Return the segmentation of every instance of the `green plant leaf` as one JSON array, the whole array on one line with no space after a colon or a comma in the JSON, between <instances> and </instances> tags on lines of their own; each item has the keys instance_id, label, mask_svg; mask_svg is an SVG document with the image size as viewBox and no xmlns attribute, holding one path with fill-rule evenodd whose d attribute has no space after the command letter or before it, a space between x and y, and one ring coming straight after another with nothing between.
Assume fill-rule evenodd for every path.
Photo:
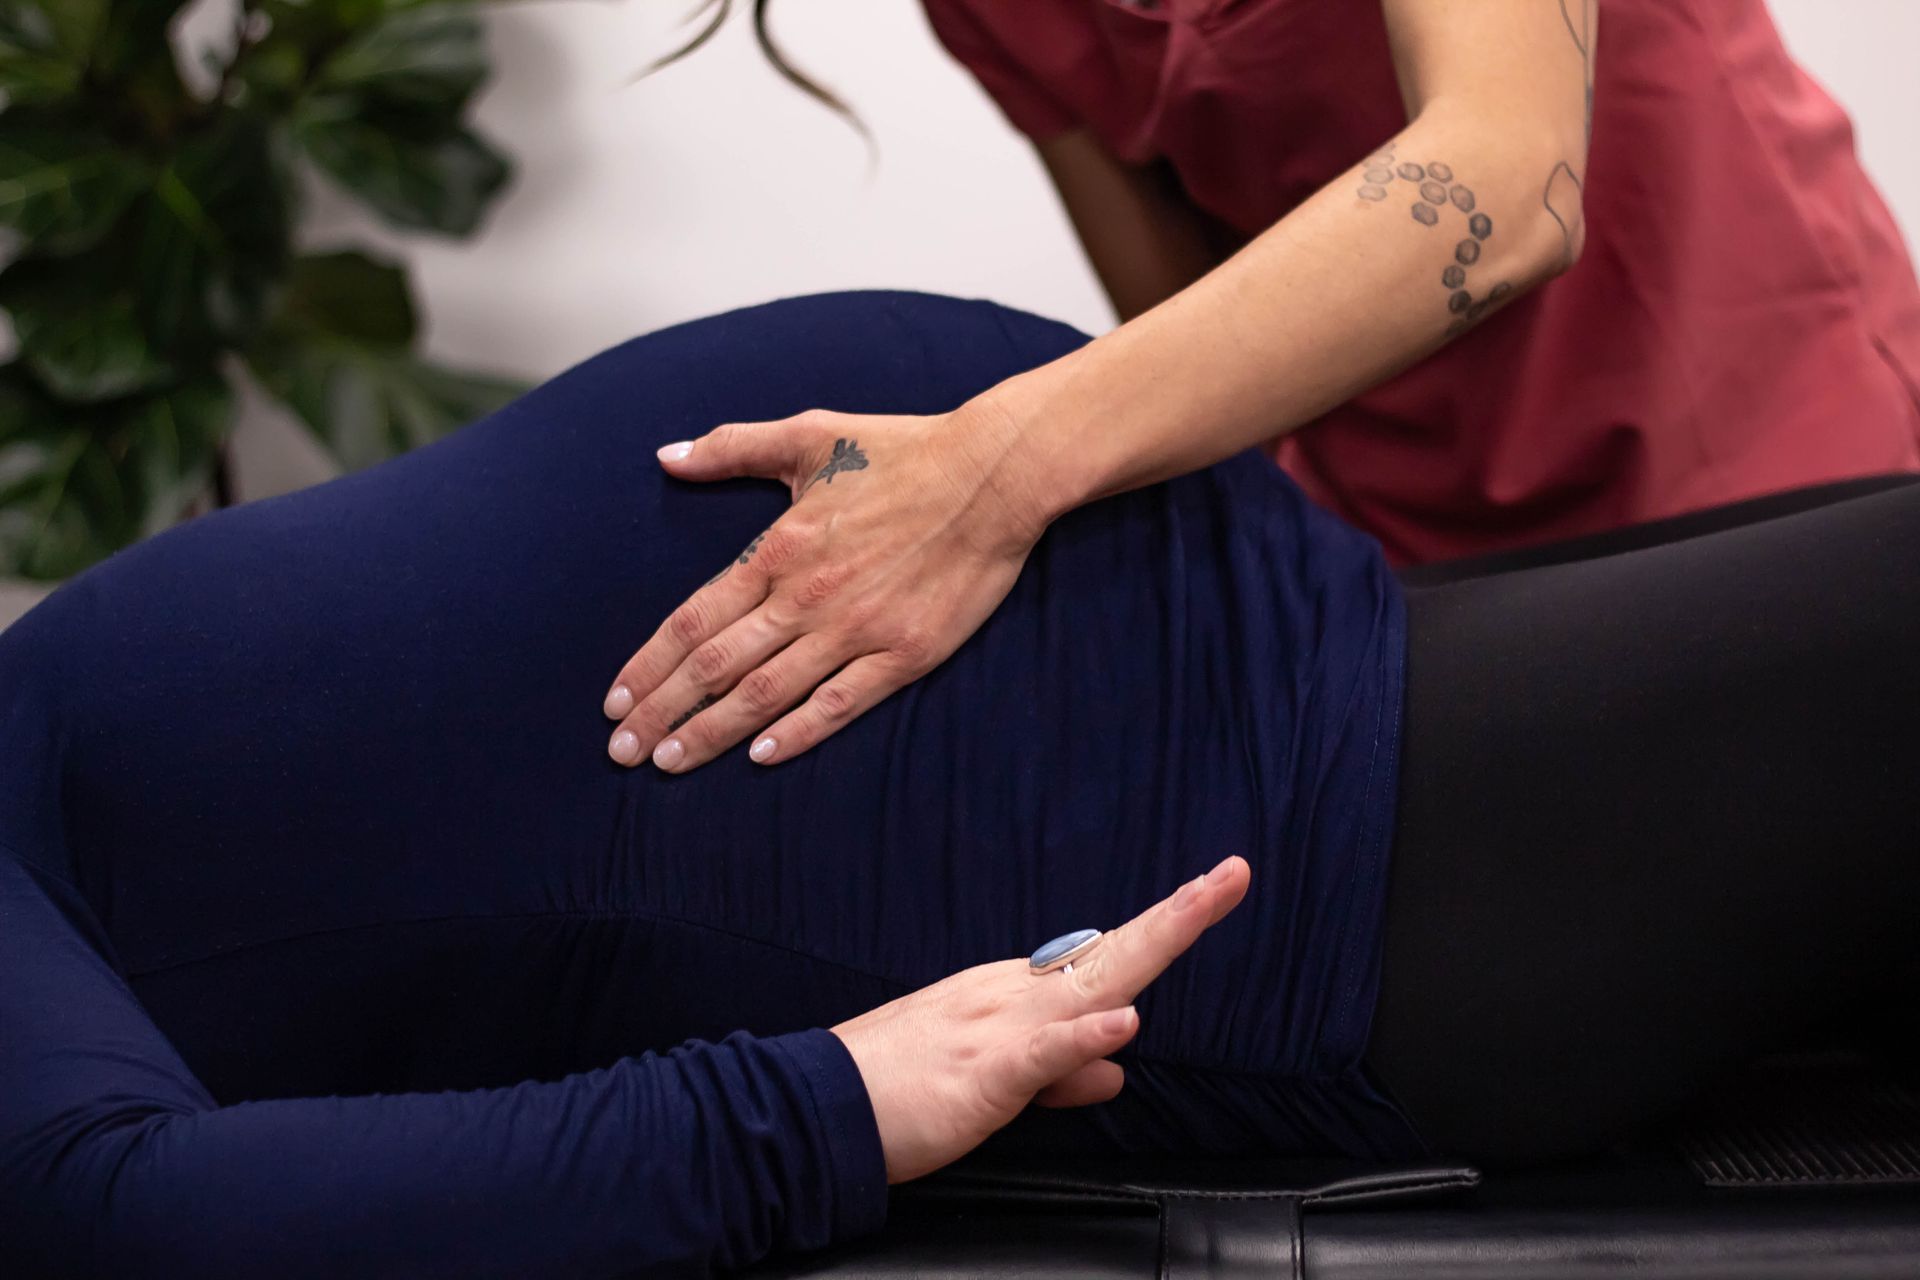
<instances>
[{"instance_id":1,"label":"green plant leaf","mask_svg":"<svg viewBox=\"0 0 1920 1280\"><path fill-rule=\"evenodd\" d=\"M0 87L12 105L55 100L73 95L78 89L106 15L106 0L0 0Z\"/></svg>"},{"instance_id":2,"label":"green plant leaf","mask_svg":"<svg viewBox=\"0 0 1920 1280\"><path fill-rule=\"evenodd\" d=\"M315 82L315 93L348 97L455 119L489 73L482 28L473 15L442 5L396 13L355 38L325 63Z\"/></svg>"},{"instance_id":3,"label":"green plant leaf","mask_svg":"<svg viewBox=\"0 0 1920 1280\"><path fill-rule=\"evenodd\" d=\"M118 81L157 75L177 81L177 72L169 30L174 18L188 0L105 0L105 14L91 47L91 66L102 78ZM83 0L97 6L101 0ZM68 0L52 0L56 4L65 4Z\"/></svg>"},{"instance_id":4,"label":"green plant leaf","mask_svg":"<svg viewBox=\"0 0 1920 1280\"><path fill-rule=\"evenodd\" d=\"M471 14L439 5L398 13L352 40L322 66L294 121L292 133L319 169L393 225L459 235L470 233L510 174L506 159L460 122L465 106L488 72L481 27Z\"/></svg>"},{"instance_id":5,"label":"green plant leaf","mask_svg":"<svg viewBox=\"0 0 1920 1280\"><path fill-rule=\"evenodd\" d=\"M360 199L392 226L460 236L476 230L488 205L511 174L508 161L473 133L436 115L334 98L319 102L296 123L295 136L308 157L338 185Z\"/></svg>"},{"instance_id":6,"label":"green plant leaf","mask_svg":"<svg viewBox=\"0 0 1920 1280\"><path fill-rule=\"evenodd\" d=\"M28 252L72 253L85 249L99 239L153 177L144 161L118 149L95 129L39 111L15 107L0 113L0 224L19 232Z\"/></svg>"},{"instance_id":7,"label":"green plant leaf","mask_svg":"<svg viewBox=\"0 0 1920 1280\"><path fill-rule=\"evenodd\" d=\"M49 399L17 365L0 368L0 574L55 580L75 573L137 538L174 522L204 489L233 410L228 388L212 374L141 397L105 405L66 406Z\"/></svg>"},{"instance_id":8,"label":"green plant leaf","mask_svg":"<svg viewBox=\"0 0 1920 1280\"><path fill-rule=\"evenodd\" d=\"M265 124L232 112L212 127L187 139L106 239L78 256L22 258L0 273L0 302L13 316L23 361L47 388L62 399L93 402L119 398L175 381L179 370L207 366L223 347L251 342L264 324L273 287L284 270L291 233L283 188L288 178L271 156Z\"/></svg>"},{"instance_id":9,"label":"green plant leaf","mask_svg":"<svg viewBox=\"0 0 1920 1280\"><path fill-rule=\"evenodd\" d=\"M415 310L403 268L353 250L298 257L290 267L278 325L283 329L329 335L367 346L405 348L413 341L416 329Z\"/></svg>"},{"instance_id":10,"label":"green plant leaf","mask_svg":"<svg viewBox=\"0 0 1920 1280\"><path fill-rule=\"evenodd\" d=\"M140 522L139 537L154 533L178 521L191 503L208 489L221 444L231 429L234 406L233 395L223 379L209 375L121 407L118 428L122 444L116 467L136 496Z\"/></svg>"},{"instance_id":11,"label":"green plant leaf","mask_svg":"<svg viewBox=\"0 0 1920 1280\"><path fill-rule=\"evenodd\" d=\"M525 388L505 379L450 370L400 352L319 339L283 347L251 365L262 384L290 406L344 468L354 471L438 438L506 404Z\"/></svg>"},{"instance_id":12,"label":"green plant leaf","mask_svg":"<svg viewBox=\"0 0 1920 1280\"><path fill-rule=\"evenodd\" d=\"M22 259L0 272L0 304L11 316L20 350L20 362L58 398L84 403L103 402L154 388L174 380L174 366L150 344L137 312L136 282L107 257L92 255L68 259Z\"/></svg>"},{"instance_id":13,"label":"green plant leaf","mask_svg":"<svg viewBox=\"0 0 1920 1280\"><path fill-rule=\"evenodd\" d=\"M184 142L136 213L138 229L132 268L139 281L139 315L155 347L163 352L197 359L221 344L244 344L257 334L268 312L272 288L287 266L292 235L291 178L273 150L267 124L249 114L231 112L214 127Z\"/></svg>"}]
</instances>

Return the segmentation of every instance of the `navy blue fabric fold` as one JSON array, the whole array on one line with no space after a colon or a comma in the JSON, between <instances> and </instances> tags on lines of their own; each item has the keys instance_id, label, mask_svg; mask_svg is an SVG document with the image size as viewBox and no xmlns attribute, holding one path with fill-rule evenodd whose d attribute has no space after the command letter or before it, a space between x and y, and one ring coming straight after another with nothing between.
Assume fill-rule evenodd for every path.
<instances>
[{"instance_id":1,"label":"navy blue fabric fold","mask_svg":"<svg viewBox=\"0 0 1920 1280\"><path fill-rule=\"evenodd\" d=\"M661 474L653 449L728 421L768 420L817 406L856 412L935 413L1085 340L1069 328L989 305L894 293L799 299L666 330L607 352L448 440L330 485L194 521L84 574L0 638L0 1263L32 1275L588 1275L703 1271L860 1234L885 1214L884 1162L858 1070L827 1026L970 964L1017 954L1073 926L1114 924L1231 852L1254 861L1252 897L1145 996L1125 1092L1105 1107L1021 1118L1002 1141L1128 1150L1405 1153L1420 1142L1360 1066L1375 997L1406 644L1402 600L1373 543L1322 514L1255 455L1073 513L1048 532L1003 608L946 664L802 758L765 770L737 751L684 777L611 765L599 700L622 662L668 612L781 513L787 496L765 482L684 485ZM890 482L881 456L857 483Z\"/></svg>"}]
</instances>

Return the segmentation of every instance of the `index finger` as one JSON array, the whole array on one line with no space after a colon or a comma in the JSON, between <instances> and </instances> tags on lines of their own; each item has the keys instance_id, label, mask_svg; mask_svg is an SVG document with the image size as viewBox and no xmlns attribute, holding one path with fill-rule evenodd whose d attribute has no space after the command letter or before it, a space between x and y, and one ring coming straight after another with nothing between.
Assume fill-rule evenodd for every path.
<instances>
[{"instance_id":1,"label":"index finger","mask_svg":"<svg viewBox=\"0 0 1920 1280\"><path fill-rule=\"evenodd\" d=\"M1210 927L1228 914L1243 900L1250 882L1250 866L1236 854L1118 928L1105 934L1084 963L1076 964L1067 978L1082 1002L1091 1007L1104 1008L1129 1003Z\"/></svg>"},{"instance_id":2,"label":"index finger","mask_svg":"<svg viewBox=\"0 0 1920 1280\"><path fill-rule=\"evenodd\" d=\"M756 538L661 622L647 642L626 661L603 700L603 712L609 719L622 720L667 680L695 648L751 612L766 599L772 558L763 554L771 542L782 552L786 551L785 535L771 529Z\"/></svg>"}]
</instances>

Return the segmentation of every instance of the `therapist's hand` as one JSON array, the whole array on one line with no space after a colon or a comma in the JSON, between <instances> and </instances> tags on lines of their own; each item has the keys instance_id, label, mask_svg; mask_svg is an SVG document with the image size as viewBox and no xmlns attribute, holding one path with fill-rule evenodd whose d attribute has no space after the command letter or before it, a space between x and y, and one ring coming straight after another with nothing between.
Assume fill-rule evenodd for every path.
<instances>
[{"instance_id":1,"label":"therapist's hand","mask_svg":"<svg viewBox=\"0 0 1920 1280\"><path fill-rule=\"evenodd\" d=\"M672 773L694 768L751 736L750 758L769 765L804 752L951 655L1003 601L1045 524L1031 503L994 480L1013 446L1012 421L977 403L933 417L849 415L814 410L778 422L723 425L699 439L660 450L661 464L676 478L696 482L751 475L782 481L793 492L794 505L670 616L622 669L605 699L605 714L620 722L609 740L609 755L623 765L647 760Z\"/></svg>"},{"instance_id":2,"label":"therapist's hand","mask_svg":"<svg viewBox=\"0 0 1920 1280\"><path fill-rule=\"evenodd\" d=\"M995 962L966 970L833 1028L854 1059L872 1102L891 1183L923 1176L960 1157L1012 1120L1027 1105L1077 1106L1109 1100L1122 1089L1124 1069L1106 1058L1133 1038L1140 1023L1131 1001L1245 896L1251 875L1245 859L1234 856L1103 938L1072 969L1034 975L1024 959Z\"/></svg>"}]
</instances>

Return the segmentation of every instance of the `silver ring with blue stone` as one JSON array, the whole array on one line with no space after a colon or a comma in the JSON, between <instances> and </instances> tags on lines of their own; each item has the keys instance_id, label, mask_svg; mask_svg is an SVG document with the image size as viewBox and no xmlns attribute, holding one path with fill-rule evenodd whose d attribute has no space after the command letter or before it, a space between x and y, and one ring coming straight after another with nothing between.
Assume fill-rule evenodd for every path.
<instances>
[{"instance_id":1,"label":"silver ring with blue stone","mask_svg":"<svg viewBox=\"0 0 1920 1280\"><path fill-rule=\"evenodd\" d=\"M1031 972L1038 974L1059 969L1071 974L1074 961L1083 958L1102 936L1100 930L1087 928L1061 935L1049 941L1032 953L1029 963Z\"/></svg>"}]
</instances>

